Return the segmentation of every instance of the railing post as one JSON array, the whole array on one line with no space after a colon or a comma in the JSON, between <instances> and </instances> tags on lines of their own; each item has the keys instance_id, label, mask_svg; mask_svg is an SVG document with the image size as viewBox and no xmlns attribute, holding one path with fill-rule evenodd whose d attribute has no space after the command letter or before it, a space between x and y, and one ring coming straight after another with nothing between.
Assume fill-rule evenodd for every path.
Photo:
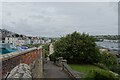
<instances>
[{"instance_id":1,"label":"railing post","mask_svg":"<svg viewBox=\"0 0 120 80\"><path fill-rule=\"evenodd\" d=\"M65 67L64 64L67 64L67 60L62 60L62 69L63 71Z\"/></svg>"}]
</instances>

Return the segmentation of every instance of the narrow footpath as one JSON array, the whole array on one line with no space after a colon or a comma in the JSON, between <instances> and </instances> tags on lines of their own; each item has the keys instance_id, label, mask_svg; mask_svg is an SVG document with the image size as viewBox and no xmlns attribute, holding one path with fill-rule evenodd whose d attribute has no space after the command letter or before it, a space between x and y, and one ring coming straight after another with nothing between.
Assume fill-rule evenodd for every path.
<instances>
[{"instance_id":1,"label":"narrow footpath","mask_svg":"<svg viewBox=\"0 0 120 80\"><path fill-rule=\"evenodd\" d=\"M68 78L66 79L70 78L63 70L62 72L62 68L57 66L52 63L54 62L49 61L48 62L44 64L44 78Z\"/></svg>"}]
</instances>

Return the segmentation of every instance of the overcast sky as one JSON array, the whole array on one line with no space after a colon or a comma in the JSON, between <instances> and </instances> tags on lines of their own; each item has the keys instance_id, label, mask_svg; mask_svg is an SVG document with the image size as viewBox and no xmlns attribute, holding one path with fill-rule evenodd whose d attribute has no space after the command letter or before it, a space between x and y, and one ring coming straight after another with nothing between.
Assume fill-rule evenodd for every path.
<instances>
[{"instance_id":1,"label":"overcast sky","mask_svg":"<svg viewBox=\"0 0 120 80\"><path fill-rule=\"evenodd\" d=\"M41 36L54 37L58 37L66 34L71 33L75 31L84 32L88 33L92 35L109 34L118 34L118 7L117 2L3 2L2 5L2 28L4 28L14 32L21 33L26 35Z\"/></svg>"}]
</instances>

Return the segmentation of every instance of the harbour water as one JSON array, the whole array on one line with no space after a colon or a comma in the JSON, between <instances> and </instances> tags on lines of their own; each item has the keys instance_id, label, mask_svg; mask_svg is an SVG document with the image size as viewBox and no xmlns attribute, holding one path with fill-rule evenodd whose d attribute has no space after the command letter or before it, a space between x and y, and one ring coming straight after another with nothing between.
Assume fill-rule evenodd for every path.
<instances>
[{"instance_id":1,"label":"harbour water","mask_svg":"<svg viewBox=\"0 0 120 80\"><path fill-rule=\"evenodd\" d=\"M111 51L118 52L120 49L120 44L119 46L120 43L111 42L107 41L102 41L104 42L96 42L97 45L102 47L105 48L109 49Z\"/></svg>"}]
</instances>

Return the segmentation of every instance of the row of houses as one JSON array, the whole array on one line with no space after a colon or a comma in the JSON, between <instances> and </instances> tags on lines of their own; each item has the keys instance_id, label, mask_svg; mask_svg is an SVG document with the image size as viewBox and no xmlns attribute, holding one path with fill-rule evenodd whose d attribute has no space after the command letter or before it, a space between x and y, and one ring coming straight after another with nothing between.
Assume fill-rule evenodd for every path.
<instances>
[{"instance_id":1,"label":"row of houses","mask_svg":"<svg viewBox=\"0 0 120 80\"><path fill-rule=\"evenodd\" d=\"M6 37L1 39L3 40L0 42L5 43L10 43L16 46L19 45L32 44L44 44L46 42L44 40L38 39L31 39L27 38L25 39L18 37L19 38L15 37Z\"/></svg>"},{"instance_id":2,"label":"row of houses","mask_svg":"<svg viewBox=\"0 0 120 80\"><path fill-rule=\"evenodd\" d=\"M0 33L0 43L9 43L15 45L13 46L17 46L18 44L18 46L22 45L31 44L43 44L51 42L52 41L48 38L49 39L44 39L39 37L35 37L22 35L16 34L12 32L5 30L1 30Z\"/></svg>"}]
</instances>

